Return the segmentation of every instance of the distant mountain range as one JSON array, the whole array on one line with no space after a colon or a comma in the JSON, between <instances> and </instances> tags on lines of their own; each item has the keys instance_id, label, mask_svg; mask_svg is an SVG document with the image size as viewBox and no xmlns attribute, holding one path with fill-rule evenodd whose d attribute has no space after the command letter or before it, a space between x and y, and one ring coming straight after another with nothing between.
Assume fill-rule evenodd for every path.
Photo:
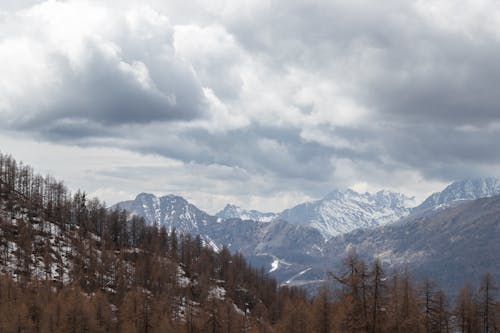
<instances>
[{"instance_id":1,"label":"distant mountain range","mask_svg":"<svg viewBox=\"0 0 500 333\"><path fill-rule=\"evenodd\" d=\"M386 191L380 191L374 194L367 193L361 194L349 189L344 191L336 190L331 192L327 196L320 200L312 202L307 202L286 210L279 215L280 218L296 225L310 226L318 230L326 239L352 231L361 228L371 228L387 224L398 220L402 217L409 215L411 208L416 205L414 198L410 198L402 194Z\"/></svg>"},{"instance_id":2,"label":"distant mountain range","mask_svg":"<svg viewBox=\"0 0 500 333\"><path fill-rule=\"evenodd\" d=\"M463 180L451 184L442 191L432 195L417 206L414 198L384 190L373 194L356 192L352 190L336 190L319 200L298 205L279 213L263 213L253 210L248 211L233 205L228 205L214 216L204 212L180 197L169 195L159 198L151 194L142 193L132 200L115 205L137 215L143 216L148 222L175 228L181 232L201 235L204 240L216 249L224 245L233 251L239 251L257 265L263 265L283 283L298 285L315 283L324 279L327 270L334 269L349 248L355 248L363 256L372 258L376 256L381 257L387 266L396 269L411 263L416 275L428 275L438 281L448 281L455 286L459 285L470 275L487 271L494 258L477 262L465 270L458 268L473 261L471 256L474 249L481 249L486 237L491 240L500 240L499 220L493 215L500 206L500 198L482 199L500 195L500 180L493 178ZM438 267L450 267L443 270ZM482 204L489 209L484 210Z\"/></svg>"}]
</instances>

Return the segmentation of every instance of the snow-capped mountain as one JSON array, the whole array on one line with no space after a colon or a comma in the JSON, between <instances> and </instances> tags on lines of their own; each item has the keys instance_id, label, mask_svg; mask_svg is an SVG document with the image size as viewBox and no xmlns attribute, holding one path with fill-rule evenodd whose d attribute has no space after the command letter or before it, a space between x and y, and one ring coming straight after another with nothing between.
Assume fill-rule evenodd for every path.
<instances>
[{"instance_id":1,"label":"snow-capped mountain","mask_svg":"<svg viewBox=\"0 0 500 333\"><path fill-rule=\"evenodd\" d=\"M358 229L363 228L372 228L394 222L403 217L407 216L415 205L414 198L410 198L402 194L386 191L380 191L374 194L366 193L362 194L349 189L343 191L339 190L335 190L322 199L317 201L303 203L292 208L284 211L280 214L280 218L293 224L310 226L320 231L326 239Z\"/></svg>"},{"instance_id":2,"label":"snow-capped mountain","mask_svg":"<svg viewBox=\"0 0 500 333\"><path fill-rule=\"evenodd\" d=\"M261 222L269 222L273 220L279 216L275 213L263 213L256 210L246 210L238 206L230 204L227 204L224 209L220 211L215 214L216 216L224 219L235 218L239 218L243 220L251 220Z\"/></svg>"},{"instance_id":3,"label":"snow-capped mountain","mask_svg":"<svg viewBox=\"0 0 500 333\"><path fill-rule=\"evenodd\" d=\"M453 207L437 210L434 214L403 223L396 223L369 230L359 230L330 239L324 247L325 259L330 261L335 266L341 267L341 260L349 249L355 249L359 256L372 261L376 256L390 269L403 270L409 266L411 275L418 279L429 278L450 294L457 291L467 281L479 280L482 274L489 271L494 276L500 275L500 259L498 255L500 248L500 224L498 219L500 212L500 195L468 201L462 201Z\"/></svg>"},{"instance_id":4,"label":"snow-capped mountain","mask_svg":"<svg viewBox=\"0 0 500 333\"><path fill-rule=\"evenodd\" d=\"M430 196L420 205L415 209L419 211L438 208L447 207L458 201L471 200L482 198L491 197L500 194L500 179L490 177L488 178L482 178L468 179L455 182L446 187L443 191L435 193Z\"/></svg>"},{"instance_id":5,"label":"snow-capped mountain","mask_svg":"<svg viewBox=\"0 0 500 333\"><path fill-rule=\"evenodd\" d=\"M279 269L274 269L273 274L281 280L286 280L299 271L304 269L304 262L313 262L321 253L321 247L325 244L325 240L317 230L308 226L294 225L282 220L276 219L269 223L264 223L253 220L244 220L239 217L228 217L224 218L210 215L197 208L181 197L170 195L158 197L152 194L142 193L132 200L119 203L112 207L127 210L130 216L135 215L143 216L147 222L165 226L170 229L174 228L182 234L200 235L202 239L214 249L220 249L224 245L233 252L243 253L254 265L267 267L269 272L273 267L272 263L280 262Z\"/></svg>"},{"instance_id":6,"label":"snow-capped mountain","mask_svg":"<svg viewBox=\"0 0 500 333\"><path fill-rule=\"evenodd\" d=\"M404 252L404 260L413 261L423 254L422 249L410 250L411 244L426 244L429 234L413 237L416 229L420 230L420 221L438 216L445 217L442 213L449 206L458 207L472 199L492 196L500 192L498 181L489 178L482 180L467 180L451 184L441 192L433 195L416 208L414 199L401 194L387 191L381 191L374 194L366 193L358 193L352 190L333 191L320 200L304 203L284 211L271 219L269 223L262 223L262 213L249 212L234 206L229 205L215 216L205 213L181 197L170 195L162 197L157 197L151 194L139 194L136 199L116 204L121 208L128 210L132 214L144 216L148 222L175 228L181 233L199 235L214 248L219 248L224 244L230 251L243 253L255 266L263 266L283 283L300 284L316 283L325 277L325 270L332 269L332 257L337 256L341 258L346 248L352 246L366 253L372 252L382 256L397 251L387 246L397 241L399 235L404 235L409 243L398 242L398 251ZM393 239L383 235L394 229ZM399 260L391 255L390 260Z\"/></svg>"},{"instance_id":7,"label":"snow-capped mountain","mask_svg":"<svg viewBox=\"0 0 500 333\"><path fill-rule=\"evenodd\" d=\"M206 213L187 201L183 197L172 195L168 195L160 197L147 193L141 193L133 200L125 201L117 204L111 208L117 207L127 210L130 215L138 215L144 217L149 223L167 227L169 229L176 228L179 232L187 233L200 234L210 224L216 223L217 218Z\"/></svg>"}]
</instances>

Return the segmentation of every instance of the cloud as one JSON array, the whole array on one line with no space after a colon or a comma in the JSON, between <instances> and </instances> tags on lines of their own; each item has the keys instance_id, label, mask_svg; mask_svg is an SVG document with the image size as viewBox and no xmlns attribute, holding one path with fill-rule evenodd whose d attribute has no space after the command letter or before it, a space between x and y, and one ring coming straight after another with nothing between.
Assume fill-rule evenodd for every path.
<instances>
[{"instance_id":1,"label":"cloud","mask_svg":"<svg viewBox=\"0 0 500 333\"><path fill-rule=\"evenodd\" d=\"M497 64L500 53L500 11L494 1L411 1L299 1L134 1L74 1L6 2L0 15L0 130L54 143L130 151L146 157L152 155L180 163L172 169L147 165L102 168L99 172L100 181L118 182L115 177L135 176L156 192L161 190L140 175L169 173L175 180L162 182L166 192L178 192L211 205L226 200L241 204L246 201L265 206L270 198L280 196L288 203L296 199L318 197L336 187L391 188L423 196L452 179L480 175L499 175L500 106L500 71ZM102 188L99 193L123 195L114 185ZM210 204L209 193L218 198Z\"/></svg>"},{"instance_id":2,"label":"cloud","mask_svg":"<svg viewBox=\"0 0 500 333\"><path fill-rule=\"evenodd\" d=\"M73 137L91 137L97 135L117 135L105 129L131 124L145 124L153 122L187 121L204 116L207 103L202 87L188 64L176 56L172 44L172 28L166 18L148 8L132 13L123 12L115 16L110 8L93 6L84 3L58 2L50 1L13 14L12 23L6 22L7 28L20 24L32 26L18 35L7 37L0 42L0 54L2 78L1 111L8 120L9 127L38 133L51 139L65 139Z\"/></svg>"}]
</instances>

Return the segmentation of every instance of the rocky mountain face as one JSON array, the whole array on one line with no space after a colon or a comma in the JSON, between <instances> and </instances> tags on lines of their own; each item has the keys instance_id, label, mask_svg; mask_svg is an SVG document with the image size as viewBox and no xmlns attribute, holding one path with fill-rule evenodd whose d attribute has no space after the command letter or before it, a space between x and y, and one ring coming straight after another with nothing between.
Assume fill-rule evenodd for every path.
<instances>
[{"instance_id":1,"label":"rocky mountain face","mask_svg":"<svg viewBox=\"0 0 500 333\"><path fill-rule=\"evenodd\" d=\"M363 194L350 190L341 191L337 190L330 193L324 198L320 200L312 202L307 202L286 210L280 214L280 218L296 225L306 225L317 229L327 239L331 237L339 235L361 228L372 228L394 222L410 213L411 207L415 206L414 199L407 197L402 194L385 191L380 191L374 194L366 193Z\"/></svg>"},{"instance_id":2,"label":"rocky mountain face","mask_svg":"<svg viewBox=\"0 0 500 333\"><path fill-rule=\"evenodd\" d=\"M273 213L263 213L256 210L246 210L240 207L235 205L227 204L224 209L216 213L215 216L225 219L234 218L238 218L244 220L251 220L261 222L269 222L277 218L279 214Z\"/></svg>"},{"instance_id":3,"label":"rocky mountain face","mask_svg":"<svg viewBox=\"0 0 500 333\"><path fill-rule=\"evenodd\" d=\"M209 224L216 223L217 217L212 216L199 209L180 196L169 195L158 197L152 194L145 193L141 193L133 200L125 201L117 204L111 208L117 207L127 210L130 215L136 215L144 217L147 222L151 224L157 224L161 226L165 226L170 230L174 228L180 232L185 233L202 234Z\"/></svg>"},{"instance_id":4,"label":"rocky mountain face","mask_svg":"<svg viewBox=\"0 0 500 333\"><path fill-rule=\"evenodd\" d=\"M417 211L421 211L429 209L434 209L443 207L447 207L458 201L472 200L494 196L500 194L500 180L495 178L483 178L469 179L455 182L446 187L442 192L435 193L430 196L421 204L416 209Z\"/></svg>"},{"instance_id":5,"label":"rocky mountain face","mask_svg":"<svg viewBox=\"0 0 500 333\"><path fill-rule=\"evenodd\" d=\"M393 222L409 214L414 203L414 199L400 194L387 191L381 191L374 194L367 193L361 194L351 190L341 191L337 190L330 193L321 200L300 204L279 214L273 213L264 213L254 210L246 210L234 205L227 205L224 209L212 216L202 211L179 196L169 195L158 198L152 194L142 193L133 200L122 202L116 205L126 210L132 215L136 214L144 217L148 222L166 226L170 229L174 227L182 232L199 233L210 224L231 219L236 219L260 222L270 222L276 219L286 221L292 225L308 227L318 230L325 240L331 237L349 232L359 228L371 228Z\"/></svg>"}]
</instances>

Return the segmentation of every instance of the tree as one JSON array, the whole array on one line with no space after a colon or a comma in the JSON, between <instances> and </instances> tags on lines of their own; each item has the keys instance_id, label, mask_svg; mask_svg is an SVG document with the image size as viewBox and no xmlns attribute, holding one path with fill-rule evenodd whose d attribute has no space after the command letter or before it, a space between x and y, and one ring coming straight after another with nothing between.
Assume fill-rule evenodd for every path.
<instances>
[{"instance_id":1,"label":"tree","mask_svg":"<svg viewBox=\"0 0 500 333\"><path fill-rule=\"evenodd\" d=\"M479 331L478 313L477 304L475 298L473 294L471 285L468 284L461 289L455 302L454 313L457 321L456 325L460 332L465 333L474 333Z\"/></svg>"},{"instance_id":2,"label":"tree","mask_svg":"<svg viewBox=\"0 0 500 333\"><path fill-rule=\"evenodd\" d=\"M495 307L494 294L498 289L490 273L486 273L481 280L481 284L479 289L480 297L480 303L482 319L483 332L488 333L497 330L495 318Z\"/></svg>"},{"instance_id":3,"label":"tree","mask_svg":"<svg viewBox=\"0 0 500 333\"><path fill-rule=\"evenodd\" d=\"M378 258L374 261L371 273L372 280L371 283L371 290L372 288L371 296L372 302L371 309L372 315L370 329L371 333L376 333L382 331L382 323L384 319L384 314L383 310L385 307L386 299L386 287L385 282L386 278L380 261Z\"/></svg>"},{"instance_id":4,"label":"tree","mask_svg":"<svg viewBox=\"0 0 500 333\"><path fill-rule=\"evenodd\" d=\"M368 285L368 281L369 275L366 270L366 266L354 250L350 250L347 256L343 261L344 272L340 275L329 273L333 280L339 282L342 286L342 311L337 314L342 314L338 319L343 330L350 332L356 332L362 329L368 332L369 319L368 318L368 298L369 294Z\"/></svg>"}]
</instances>

